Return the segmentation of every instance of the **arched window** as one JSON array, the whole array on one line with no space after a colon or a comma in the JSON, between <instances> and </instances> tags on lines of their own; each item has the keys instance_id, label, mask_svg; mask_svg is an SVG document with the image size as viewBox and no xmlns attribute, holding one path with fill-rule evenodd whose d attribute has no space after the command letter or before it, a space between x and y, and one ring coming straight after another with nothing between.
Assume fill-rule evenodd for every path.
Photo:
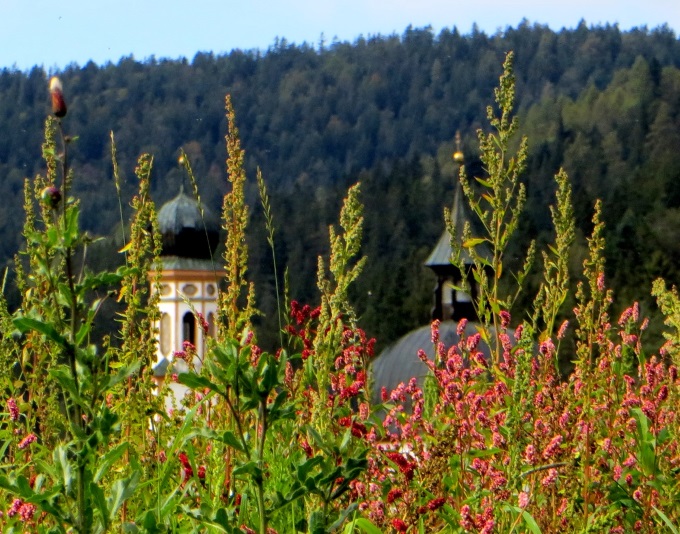
<instances>
[{"instance_id":1,"label":"arched window","mask_svg":"<svg viewBox=\"0 0 680 534\"><path fill-rule=\"evenodd\" d=\"M195 329L196 331L195 318L191 312L186 312L183 317L182 322L183 341L188 341L194 345L196 344L195 337Z\"/></svg>"}]
</instances>

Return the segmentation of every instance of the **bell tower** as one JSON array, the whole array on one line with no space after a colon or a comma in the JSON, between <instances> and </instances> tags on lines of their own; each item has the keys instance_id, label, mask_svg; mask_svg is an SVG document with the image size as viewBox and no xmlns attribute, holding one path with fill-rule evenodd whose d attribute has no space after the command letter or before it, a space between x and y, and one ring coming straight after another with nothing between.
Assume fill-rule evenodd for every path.
<instances>
[{"instance_id":1,"label":"bell tower","mask_svg":"<svg viewBox=\"0 0 680 534\"><path fill-rule=\"evenodd\" d=\"M453 250L451 244L451 234L445 229L439 240L424 264L437 275L437 284L434 291L434 305L432 311L432 320L437 319L441 321L451 320L458 321L464 317L473 323L478 320L472 301L472 296L476 294L477 288L472 272L474 264L467 251L463 249L461 253L465 275L465 284L463 284L463 275L458 267L451 262ZM460 183L456 183L451 214L451 220L460 234L465 225L471 223ZM456 132L455 142L456 148L452 156L457 168L464 164L465 158L461 148L461 140L460 133ZM491 257L490 251L482 243L479 252L486 257ZM467 287L467 291L456 289L463 286Z\"/></svg>"},{"instance_id":2,"label":"bell tower","mask_svg":"<svg viewBox=\"0 0 680 534\"><path fill-rule=\"evenodd\" d=\"M212 259L218 244L220 227L219 220L213 213L185 194L182 186L178 195L162 206L157 214L162 241L162 250L159 260L162 264L159 305L160 317L158 328L157 360L154 369L155 376L162 381L177 351L182 351L185 342L191 343L196 349L198 359L202 360L206 347L206 336L214 336L219 281L221 276ZM176 366L180 372L185 370L186 363L177 361ZM200 365L200 361L193 364Z\"/></svg>"}]
</instances>

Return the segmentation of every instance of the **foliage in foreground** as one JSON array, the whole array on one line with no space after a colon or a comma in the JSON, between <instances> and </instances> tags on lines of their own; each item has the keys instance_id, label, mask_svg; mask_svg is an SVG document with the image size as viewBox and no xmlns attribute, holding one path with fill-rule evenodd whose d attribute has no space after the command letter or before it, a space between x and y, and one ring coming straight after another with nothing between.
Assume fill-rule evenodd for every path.
<instances>
[{"instance_id":1,"label":"foliage in foreground","mask_svg":"<svg viewBox=\"0 0 680 534\"><path fill-rule=\"evenodd\" d=\"M415 380L383 394L383 405L370 406L368 368L374 352L346 298L365 261L359 255L363 221L358 185L349 189L340 217L341 230L330 228L330 259L318 261L319 306L287 302L286 341L276 353L262 352L252 329L257 294L247 277L243 157L231 101L227 99L229 192L224 201L226 288L221 292L216 336L203 356L189 343L174 356L191 364L201 357L201 368L172 377L189 388L187 396L167 414L151 376L155 339L158 236L149 190L152 157L143 155L138 164L139 187L125 265L113 273L93 274L79 268L90 240L78 227L79 202L68 193L75 177L68 165L69 136L63 134L61 120L47 119L44 151L47 173L26 184L25 250L16 263L23 305L13 313L0 307L3 413L0 477L3 532L107 532L443 532L676 531L680 518L677 502L678 436L678 365L680 297L660 280L653 290L672 330L658 355L643 354L640 340L646 324L634 303L614 324L608 314L613 296L605 286L601 210L596 206L583 279L576 295L574 372L567 378L558 375L557 354L568 324L557 325L568 287L567 258L574 231L569 183L564 172L557 175L558 192L553 213L555 244L543 255L545 276L531 317L512 325L511 307L518 290L507 291L504 252L516 228L525 196L520 181L526 143L511 157L508 150L517 125L512 115L514 83L510 56L496 94L501 115L488 114L496 133L479 135L488 177L460 178L472 211L480 218L485 233L473 236L471 228L451 229L457 265L464 250L474 261L473 275L480 289L476 304L481 321L476 334L465 336L465 320L458 325L460 342L449 348L439 342L439 324L432 324L435 359L419 354L431 370L423 388ZM103 301L114 297L122 304L117 336L96 343L90 335ZM265 185L259 180L270 246L275 233ZM480 342L492 347L490 359L480 353ZM482 244L493 250L491 259L477 252ZM54 111L60 119L65 113L56 98Z\"/></svg>"}]
</instances>

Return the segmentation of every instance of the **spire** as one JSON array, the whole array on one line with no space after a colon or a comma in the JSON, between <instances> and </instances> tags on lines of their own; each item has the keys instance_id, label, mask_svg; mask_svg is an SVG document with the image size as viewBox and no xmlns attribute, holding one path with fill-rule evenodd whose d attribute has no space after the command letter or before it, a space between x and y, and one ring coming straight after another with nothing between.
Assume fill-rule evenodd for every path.
<instances>
[{"instance_id":1,"label":"spire","mask_svg":"<svg viewBox=\"0 0 680 534\"><path fill-rule=\"evenodd\" d=\"M477 319L469 296L452 287L462 285L462 275L459 269L451 263L453 251L451 244L451 235L446 228L424 264L431 269L437 276L438 281L435 291L435 301L431 318L440 320L451 319L457 320L464 317L472 321ZM469 215L468 209L460 182L456 181L454 192L453 204L451 210L451 219L457 235L457 239L461 239L464 226L469 224L473 229L475 226ZM475 294L475 284L471 270L473 260L464 248L461 253L467 276L467 286L471 288L471 292ZM461 134L457 130L455 139L456 149L451 157L459 167L464 161L464 155L461 149ZM490 250L482 244L479 250L482 255L490 257Z\"/></svg>"}]
</instances>

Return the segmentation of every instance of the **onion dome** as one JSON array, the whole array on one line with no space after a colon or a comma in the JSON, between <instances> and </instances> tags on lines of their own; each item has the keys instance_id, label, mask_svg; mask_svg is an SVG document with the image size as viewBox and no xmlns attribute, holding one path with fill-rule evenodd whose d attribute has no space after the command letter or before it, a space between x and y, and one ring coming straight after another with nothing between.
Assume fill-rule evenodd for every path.
<instances>
[{"instance_id":1,"label":"onion dome","mask_svg":"<svg viewBox=\"0 0 680 534\"><path fill-rule=\"evenodd\" d=\"M203 206L203 215L197 201L185 194L182 186L177 196L163 205L158 212L159 229L162 237L162 257L175 256L183 258L206 259L211 259L219 243L220 225L219 220L209 209Z\"/></svg>"}]
</instances>

